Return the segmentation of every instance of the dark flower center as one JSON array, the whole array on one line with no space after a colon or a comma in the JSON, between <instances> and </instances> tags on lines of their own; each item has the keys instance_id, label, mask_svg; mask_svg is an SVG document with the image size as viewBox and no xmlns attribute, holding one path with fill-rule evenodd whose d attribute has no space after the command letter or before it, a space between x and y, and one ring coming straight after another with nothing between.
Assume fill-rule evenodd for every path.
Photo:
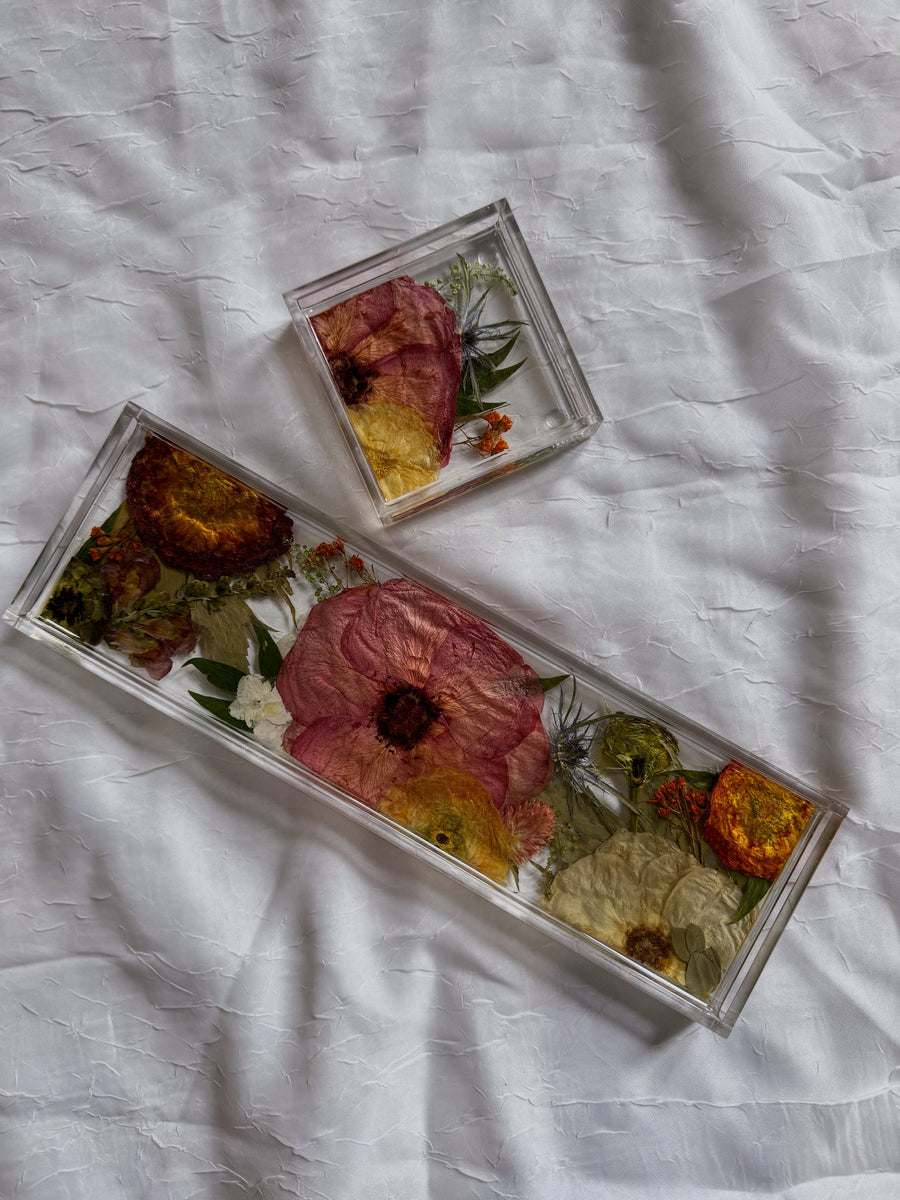
<instances>
[{"instance_id":1,"label":"dark flower center","mask_svg":"<svg viewBox=\"0 0 900 1200\"><path fill-rule=\"evenodd\" d=\"M75 623L84 620L87 614L84 596L75 588L71 586L62 586L49 600L46 607L47 611L53 619L62 624Z\"/></svg>"},{"instance_id":2,"label":"dark flower center","mask_svg":"<svg viewBox=\"0 0 900 1200\"><path fill-rule=\"evenodd\" d=\"M419 742L440 714L440 708L419 688L411 686L402 686L385 694L375 714L375 722L378 733L389 745L405 750L410 750Z\"/></svg>"},{"instance_id":3,"label":"dark flower center","mask_svg":"<svg viewBox=\"0 0 900 1200\"><path fill-rule=\"evenodd\" d=\"M331 358L329 362L334 380L344 402L351 406L360 403L370 390L374 375L358 365L351 356L345 353L340 353Z\"/></svg>"},{"instance_id":4,"label":"dark flower center","mask_svg":"<svg viewBox=\"0 0 900 1200\"><path fill-rule=\"evenodd\" d=\"M626 936L624 949L626 954L637 961L652 968L658 969L662 967L672 952L671 942L658 930L653 930L643 926L638 926L629 930Z\"/></svg>"},{"instance_id":5,"label":"dark flower center","mask_svg":"<svg viewBox=\"0 0 900 1200\"><path fill-rule=\"evenodd\" d=\"M632 756L630 763L629 773L631 782L639 787L644 781L644 775L646 764L646 759L641 756Z\"/></svg>"}]
</instances>

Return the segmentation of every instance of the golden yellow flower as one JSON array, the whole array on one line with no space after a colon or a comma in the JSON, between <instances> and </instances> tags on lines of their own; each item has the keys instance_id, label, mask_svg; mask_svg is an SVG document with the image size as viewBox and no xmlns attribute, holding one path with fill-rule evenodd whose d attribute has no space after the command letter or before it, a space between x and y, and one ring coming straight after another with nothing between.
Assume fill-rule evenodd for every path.
<instances>
[{"instance_id":1,"label":"golden yellow flower","mask_svg":"<svg viewBox=\"0 0 900 1200\"><path fill-rule=\"evenodd\" d=\"M442 767L391 788L379 804L380 811L498 883L504 883L512 868L525 861L546 842L552 832L555 818L547 806L538 802L513 805L503 812L497 809L486 786L471 774L454 768Z\"/></svg>"},{"instance_id":2,"label":"golden yellow flower","mask_svg":"<svg viewBox=\"0 0 900 1200\"><path fill-rule=\"evenodd\" d=\"M348 416L385 499L389 501L435 481L440 471L439 445L431 429L414 408L384 399L374 399L365 404L346 409Z\"/></svg>"},{"instance_id":3,"label":"golden yellow flower","mask_svg":"<svg viewBox=\"0 0 900 1200\"><path fill-rule=\"evenodd\" d=\"M472 775L450 768L440 769L390 789L379 806L381 812L409 828L441 849L468 864L497 882L504 882L509 872L513 838L506 829L486 787Z\"/></svg>"},{"instance_id":4,"label":"golden yellow flower","mask_svg":"<svg viewBox=\"0 0 900 1200\"><path fill-rule=\"evenodd\" d=\"M684 986L686 965L672 946L672 931L697 926L704 932L705 946L715 951L723 970L737 952L751 926L751 917L729 926L743 895L720 871L704 867L672 843L656 835L620 830L593 853L557 873L546 906L553 915Z\"/></svg>"}]
</instances>

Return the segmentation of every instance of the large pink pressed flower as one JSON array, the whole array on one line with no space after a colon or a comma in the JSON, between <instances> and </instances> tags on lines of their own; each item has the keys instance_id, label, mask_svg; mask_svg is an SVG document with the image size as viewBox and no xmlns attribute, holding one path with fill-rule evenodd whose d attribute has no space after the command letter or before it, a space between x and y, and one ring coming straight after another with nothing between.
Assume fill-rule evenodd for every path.
<instances>
[{"instance_id":1,"label":"large pink pressed flower","mask_svg":"<svg viewBox=\"0 0 900 1200\"><path fill-rule=\"evenodd\" d=\"M550 773L549 741L541 719L543 691L538 677L517 652L478 619L423 586L402 579L350 588L315 605L279 673L276 685L293 720L282 743L289 754L374 807L389 789L444 766L471 773L486 786L495 805L501 809L533 798L546 786Z\"/></svg>"}]
</instances>

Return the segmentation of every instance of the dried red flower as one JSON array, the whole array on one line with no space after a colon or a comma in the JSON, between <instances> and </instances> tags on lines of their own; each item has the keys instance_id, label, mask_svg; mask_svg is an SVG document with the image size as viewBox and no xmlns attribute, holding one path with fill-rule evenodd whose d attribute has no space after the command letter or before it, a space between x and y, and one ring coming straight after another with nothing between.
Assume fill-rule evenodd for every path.
<instances>
[{"instance_id":1,"label":"dried red flower","mask_svg":"<svg viewBox=\"0 0 900 1200\"><path fill-rule=\"evenodd\" d=\"M112 629L104 634L108 643L120 651L128 654L132 665L145 668L154 680L162 679L171 669L174 657L190 652L196 644L202 628L185 615L174 615L132 622L127 625Z\"/></svg>"},{"instance_id":2,"label":"dried red flower","mask_svg":"<svg viewBox=\"0 0 900 1200\"><path fill-rule=\"evenodd\" d=\"M482 782L498 809L532 799L546 786L551 767L547 734L541 721L543 690L536 674L517 653L483 622L412 580L396 579L349 588L315 605L278 674L277 687L294 720L283 741L286 752L372 806L392 788L443 766L466 772Z\"/></svg>"}]
</instances>

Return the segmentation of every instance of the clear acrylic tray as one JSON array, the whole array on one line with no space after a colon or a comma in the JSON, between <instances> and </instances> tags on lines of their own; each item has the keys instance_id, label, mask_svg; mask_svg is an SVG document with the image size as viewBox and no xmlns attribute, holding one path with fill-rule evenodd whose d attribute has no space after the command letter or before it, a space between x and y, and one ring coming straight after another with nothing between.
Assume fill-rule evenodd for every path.
<instances>
[{"instance_id":1,"label":"clear acrylic tray","mask_svg":"<svg viewBox=\"0 0 900 1200\"><path fill-rule=\"evenodd\" d=\"M729 1032L846 810L482 606L130 403L5 616L11 625L352 818L604 969L722 1035Z\"/></svg>"},{"instance_id":2,"label":"clear acrylic tray","mask_svg":"<svg viewBox=\"0 0 900 1200\"><path fill-rule=\"evenodd\" d=\"M501 200L385 252L287 292L284 297L295 326L382 523L388 525L555 453L594 434L602 418L506 200Z\"/></svg>"}]
</instances>

